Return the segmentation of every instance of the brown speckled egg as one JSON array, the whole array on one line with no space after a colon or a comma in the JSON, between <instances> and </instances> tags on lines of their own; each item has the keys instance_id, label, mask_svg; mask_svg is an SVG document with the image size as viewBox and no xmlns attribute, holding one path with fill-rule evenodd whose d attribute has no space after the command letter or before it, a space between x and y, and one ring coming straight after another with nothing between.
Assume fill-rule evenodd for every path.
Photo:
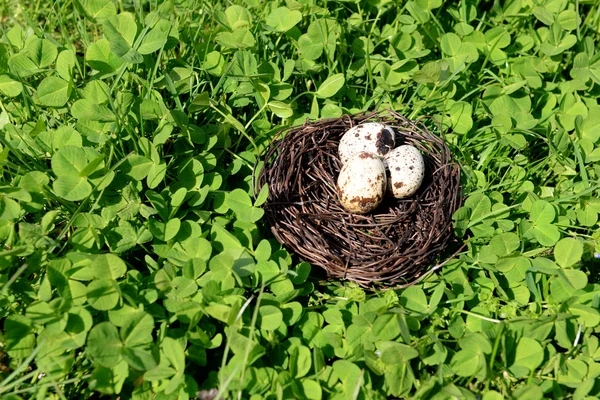
<instances>
[{"instance_id":1,"label":"brown speckled egg","mask_svg":"<svg viewBox=\"0 0 600 400\"><path fill-rule=\"evenodd\" d=\"M338 196L343 207L349 212L359 214L365 214L375 209L382 202L386 187L386 179L385 166L382 159L378 156L372 153L362 151L351 156L341 170L337 180Z\"/></svg>"},{"instance_id":2,"label":"brown speckled egg","mask_svg":"<svg viewBox=\"0 0 600 400\"><path fill-rule=\"evenodd\" d=\"M389 173L387 181L387 189L394 197L400 199L408 197L414 194L420 186L423 180L425 173L425 165L423 157L417 148L409 145L404 145L390 151L385 157L384 161Z\"/></svg>"},{"instance_id":3,"label":"brown speckled egg","mask_svg":"<svg viewBox=\"0 0 600 400\"><path fill-rule=\"evenodd\" d=\"M395 147L395 134L392 128L380 123L368 122L353 127L346 132L341 138L338 149L340 159L342 164L346 164L351 156L357 153L364 151L370 152L382 157Z\"/></svg>"}]
</instances>

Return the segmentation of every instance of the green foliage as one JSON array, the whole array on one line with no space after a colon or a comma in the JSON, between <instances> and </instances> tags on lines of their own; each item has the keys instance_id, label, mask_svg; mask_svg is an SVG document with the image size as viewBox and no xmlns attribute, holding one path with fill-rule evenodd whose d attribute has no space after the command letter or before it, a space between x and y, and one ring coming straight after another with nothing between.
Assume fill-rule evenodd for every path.
<instances>
[{"instance_id":1,"label":"green foliage","mask_svg":"<svg viewBox=\"0 0 600 400\"><path fill-rule=\"evenodd\" d=\"M444 399L448 398L489 399L595 398L600 396L600 287L598 282L600 121L599 7L595 2L559 0L369 1L332 2L247 0L230 2L77 0L73 2L6 2L0 42L0 181L0 397L5 398L87 398L100 395L138 399L194 398L198 395L228 398L382 399L387 398ZM465 203L454 216L454 231L468 244L456 258L418 284L404 289L368 292L349 282L321 283L309 264L301 262L275 240L263 220L268 187L254 188L252 172L266 146L281 126L389 107L413 118L430 115L439 121L463 172Z\"/></svg>"}]
</instances>

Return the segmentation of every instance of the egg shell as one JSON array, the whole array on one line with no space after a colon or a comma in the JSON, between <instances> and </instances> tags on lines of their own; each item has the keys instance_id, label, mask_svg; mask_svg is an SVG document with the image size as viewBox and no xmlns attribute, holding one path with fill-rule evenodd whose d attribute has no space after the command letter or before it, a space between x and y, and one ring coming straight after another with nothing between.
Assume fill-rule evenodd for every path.
<instances>
[{"instance_id":1,"label":"egg shell","mask_svg":"<svg viewBox=\"0 0 600 400\"><path fill-rule=\"evenodd\" d=\"M423 157L419 150L413 146L409 145L403 145L394 149L387 154L384 159L388 174L387 185L387 190L396 198L400 199L408 197L412 195L418 190L422 183L425 173L425 165Z\"/></svg>"},{"instance_id":2,"label":"egg shell","mask_svg":"<svg viewBox=\"0 0 600 400\"><path fill-rule=\"evenodd\" d=\"M342 164L346 164L352 155L365 151L370 152L382 157L395 147L395 134L392 128L383 124L374 122L368 122L350 128L341 138L338 149L340 159Z\"/></svg>"},{"instance_id":3,"label":"egg shell","mask_svg":"<svg viewBox=\"0 0 600 400\"><path fill-rule=\"evenodd\" d=\"M358 214L365 214L375 209L381 202L385 193L386 185L386 177L385 166L382 159L373 153L365 152L361 152L351 156L341 170L337 182L338 194L341 204L347 211Z\"/></svg>"}]
</instances>

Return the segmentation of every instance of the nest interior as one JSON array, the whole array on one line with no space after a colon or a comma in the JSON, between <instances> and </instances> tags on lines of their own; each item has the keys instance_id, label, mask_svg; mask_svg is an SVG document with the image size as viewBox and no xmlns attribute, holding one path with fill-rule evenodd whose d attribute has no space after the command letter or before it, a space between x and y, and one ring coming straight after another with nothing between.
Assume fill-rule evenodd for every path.
<instances>
[{"instance_id":1,"label":"nest interior","mask_svg":"<svg viewBox=\"0 0 600 400\"><path fill-rule=\"evenodd\" d=\"M434 262L453 240L452 216L461 204L460 170L444 140L430 131L422 121L412 121L391 110L379 113L360 114L310 123L282 131L267 150L264 164L259 173L257 183L260 187L267 182L270 196L264 206L266 220L276 238L303 259L324 269L329 276L354 281L366 288L377 282L386 285L410 285L430 271ZM336 181L342 165L338 157L338 144L343 134L352 126L370 121L383 123L394 128L396 135L396 145L409 144L419 149L424 157L426 169L424 181L416 194L407 199L399 200L387 195L381 205L371 213L363 215L352 214L343 209L338 199Z\"/></svg>"}]
</instances>

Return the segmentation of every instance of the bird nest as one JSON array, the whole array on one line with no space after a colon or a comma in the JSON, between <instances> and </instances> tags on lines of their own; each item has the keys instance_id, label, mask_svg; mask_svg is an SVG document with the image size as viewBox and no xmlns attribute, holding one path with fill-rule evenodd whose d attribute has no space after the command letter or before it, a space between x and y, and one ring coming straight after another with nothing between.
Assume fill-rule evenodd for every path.
<instances>
[{"instance_id":1,"label":"bird nest","mask_svg":"<svg viewBox=\"0 0 600 400\"><path fill-rule=\"evenodd\" d=\"M434 270L441 267L440 258L454 239L452 221L452 215L461 205L460 169L444 140L430 131L423 120L411 121L392 111L359 114L309 123L281 131L266 151L264 164L257 176L258 187L268 183L269 195L264 207L266 221L275 237L305 260L324 269L330 277L354 281L365 288L380 283L387 286L407 286L415 283ZM370 214L360 215L347 212L341 205L337 195L336 181L342 165L338 157L338 144L343 134L350 128L364 122L380 122L395 128L397 145L408 144L420 149L425 161L425 178L417 193L406 199L398 200L388 195L381 205Z\"/></svg>"}]
</instances>

